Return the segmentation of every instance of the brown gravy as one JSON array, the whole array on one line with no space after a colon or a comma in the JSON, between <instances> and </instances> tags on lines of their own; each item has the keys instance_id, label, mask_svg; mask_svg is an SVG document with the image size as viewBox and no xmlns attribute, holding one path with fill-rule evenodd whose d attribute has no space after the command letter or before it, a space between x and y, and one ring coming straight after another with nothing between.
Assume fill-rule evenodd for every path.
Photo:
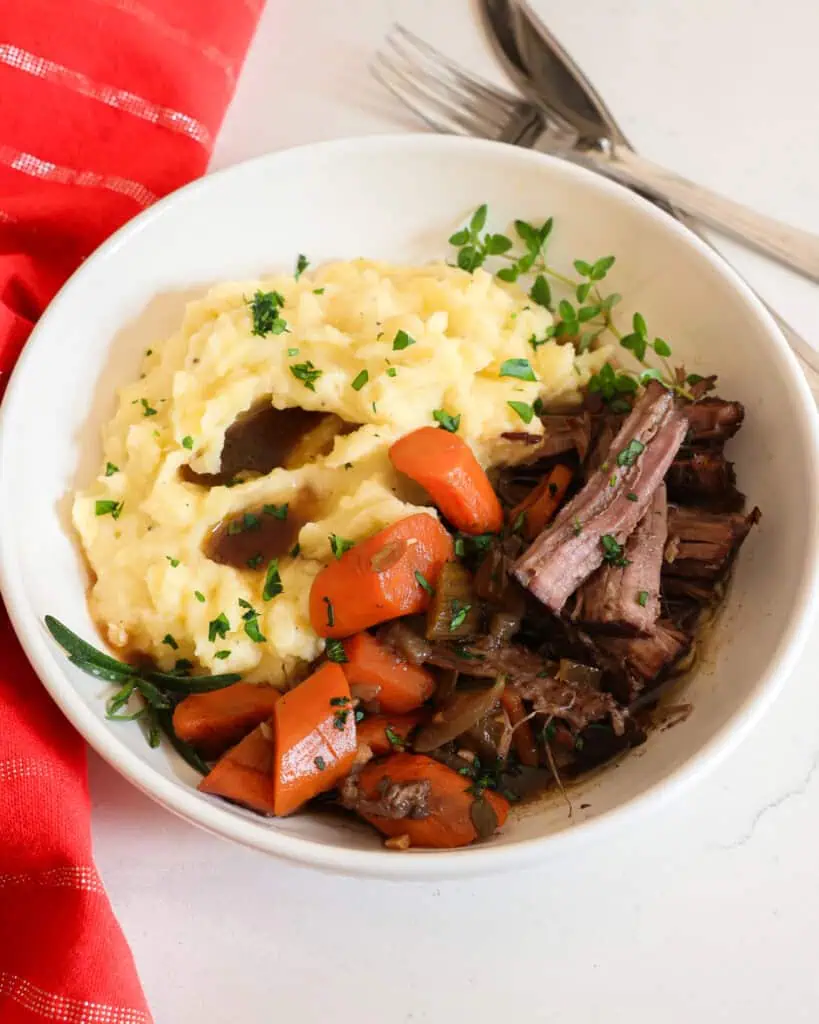
<instances>
[{"instance_id":1,"label":"brown gravy","mask_svg":"<svg viewBox=\"0 0 819 1024\"><path fill-rule=\"evenodd\" d=\"M294 549L301 527L313 518L313 503L308 498L301 496L287 507L286 516L281 516L285 506L266 505L224 518L210 533L203 545L204 554L212 561L237 568L265 570L271 558L284 557Z\"/></svg>"},{"instance_id":2,"label":"brown gravy","mask_svg":"<svg viewBox=\"0 0 819 1024\"><path fill-rule=\"evenodd\" d=\"M266 474L279 467L294 469L313 459L330 453L336 436L356 430L358 425L346 423L334 414L308 411L298 408L280 410L273 407L269 399L256 405L239 417L226 431L219 472L210 474L197 473L188 466L180 467L180 476L187 482L207 487L222 486L232 483L241 473Z\"/></svg>"}]
</instances>

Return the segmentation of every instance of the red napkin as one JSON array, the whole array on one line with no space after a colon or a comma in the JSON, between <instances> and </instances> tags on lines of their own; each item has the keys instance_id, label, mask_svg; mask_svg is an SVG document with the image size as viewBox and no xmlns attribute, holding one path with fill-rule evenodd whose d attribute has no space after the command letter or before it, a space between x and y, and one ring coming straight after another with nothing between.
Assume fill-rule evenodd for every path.
<instances>
[{"instance_id":1,"label":"red napkin","mask_svg":"<svg viewBox=\"0 0 819 1024\"><path fill-rule=\"evenodd\" d=\"M3 4L3 34L0 38L0 393L34 322L65 279L112 231L160 197L203 172L264 0L28 0ZM84 744L52 703L26 661L0 605L0 1020L5 1024L51 1020L73 1024L148 1024L151 1020L129 951L92 861Z\"/></svg>"}]
</instances>

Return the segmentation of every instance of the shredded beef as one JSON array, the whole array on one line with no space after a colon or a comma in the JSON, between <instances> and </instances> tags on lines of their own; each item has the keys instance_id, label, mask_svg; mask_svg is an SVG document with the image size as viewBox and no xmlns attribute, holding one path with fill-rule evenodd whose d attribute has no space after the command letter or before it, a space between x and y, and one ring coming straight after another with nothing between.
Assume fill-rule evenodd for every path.
<instances>
[{"instance_id":1,"label":"shredded beef","mask_svg":"<svg viewBox=\"0 0 819 1024\"><path fill-rule=\"evenodd\" d=\"M647 510L685 436L686 420L679 410L673 394L661 386L649 386L634 408L611 445L607 458L582 489L560 512L552 524L544 529L513 567L515 577L555 614L559 613L568 598L602 563L606 553L603 538L622 546Z\"/></svg>"},{"instance_id":2,"label":"shredded beef","mask_svg":"<svg viewBox=\"0 0 819 1024\"><path fill-rule=\"evenodd\" d=\"M587 629L619 635L646 635L652 633L660 610L659 592L663 555L667 534L666 486L661 485L656 491L647 511L625 544L625 558L628 564L624 566L604 564L586 582L577 593L572 619Z\"/></svg>"}]
</instances>

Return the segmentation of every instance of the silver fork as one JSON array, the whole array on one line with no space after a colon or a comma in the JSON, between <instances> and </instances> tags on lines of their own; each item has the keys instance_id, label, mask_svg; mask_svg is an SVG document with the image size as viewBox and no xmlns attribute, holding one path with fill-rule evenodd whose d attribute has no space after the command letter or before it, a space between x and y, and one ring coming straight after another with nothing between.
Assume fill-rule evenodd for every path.
<instances>
[{"instance_id":1,"label":"silver fork","mask_svg":"<svg viewBox=\"0 0 819 1024\"><path fill-rule=\"evenodd\" d=\"M462 68L435 48L399 24L394 24L386 36L381 49L377 51L370 65L372 75L400 101L437 132L487 138L529 147L540 137L546 126L544 117L535 105L486 81Z\"/></svg>"},{"instance_id":2,"label":"silver fork","mask_svg":"<svg viewBox=\"0 0 819 1024\"><path fill-rule=\"evenodd\" d=\"M576 140L576 132L556 118L547 120L535 105L515 94L506 91L467 71L431 45L399 24L394 24L371 62L370 69L376 79L401 102L437 132L487 138L531 148L535 145L555 155L568 157ZM809 383L819 398L819 353L786 322L762 297L755 293L775 320L806 371Z\"/></svg>"}]
</instances>

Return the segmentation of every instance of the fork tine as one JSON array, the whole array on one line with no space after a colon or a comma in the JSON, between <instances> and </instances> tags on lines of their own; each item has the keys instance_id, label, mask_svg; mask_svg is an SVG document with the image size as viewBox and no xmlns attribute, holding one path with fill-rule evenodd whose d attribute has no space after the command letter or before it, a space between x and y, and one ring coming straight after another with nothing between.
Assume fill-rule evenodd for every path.
<instances>
[{"instance_id":1,"label":"fork tine","mask_svg":"<svg viewBox=\"0 0 819 1024\"><path fill-rule=\"evenodd\" d=\"M457 80L465 83L469 89L489 99L501 102L508 107L516 107L521 98L515 94L495 86L483 78L467 71L429 43L399 23L394 23L388 32L385 41L393 37L399 37L409 44L428 60L445 70Z\"/></svg>"},{"instance_id":2,"label":"fork tine","mask_svg":"<svg viewBox=\"0 0 819 1024\"><path fill-rule=\"evenodd\" d=\"M403 102L439 131L488 137L494 136L500 129L503 119L498 120L484 115L483 111L472 109L460 97L444 99L437 95L418 80L417 69L408 69L378 54L371 64L371 70L375 77Z\"/></svg>"},{"instance_id":3,"label":"fork tine","mask_svg":"<svg viewBox=\"0 0 819 1024\"><path fill-rule=\"evenodd\" d=\"M415 37L400 25L395 25L385 38L384 52L402 61L413 78L419 78L439 96L443 93L448 99L454 93L460 103L474 106L479 102L482 115L490 114L500 124L512 115L520 102L519 98L493 89L480 79L464 71L434 48Z\"/></svg>"},{"instance_id":4,"label":"fork tine","mask_svg":"<svg viewBox=\"0 0 819 1024\"><path fill-rule=\"evenodd\" d=\"M468 135L470 133L457 126L453 126L451 122L445 122L435 117L417 100L407 95L407 93L390 81L381 70L381 66L378 62L378 54L370 65L370 71L375 79L404 105L435 131L444 134Z\"/></svg>"},{"instance_id":5,"label":"fork tine","mask_svg":"<svg viewBox=\"0 0 819 1024\"><path fill-rule=\"evenodd\" d=\"M379 81L437 130L491 136L499 133L515 111L514 107L486 101L440 77L437 68L419 66L419 57L403 51L394 36L389 36L371 64L371 69ZM446 119L443 123L440 114Z\"/></svg>"}]
</instances>

